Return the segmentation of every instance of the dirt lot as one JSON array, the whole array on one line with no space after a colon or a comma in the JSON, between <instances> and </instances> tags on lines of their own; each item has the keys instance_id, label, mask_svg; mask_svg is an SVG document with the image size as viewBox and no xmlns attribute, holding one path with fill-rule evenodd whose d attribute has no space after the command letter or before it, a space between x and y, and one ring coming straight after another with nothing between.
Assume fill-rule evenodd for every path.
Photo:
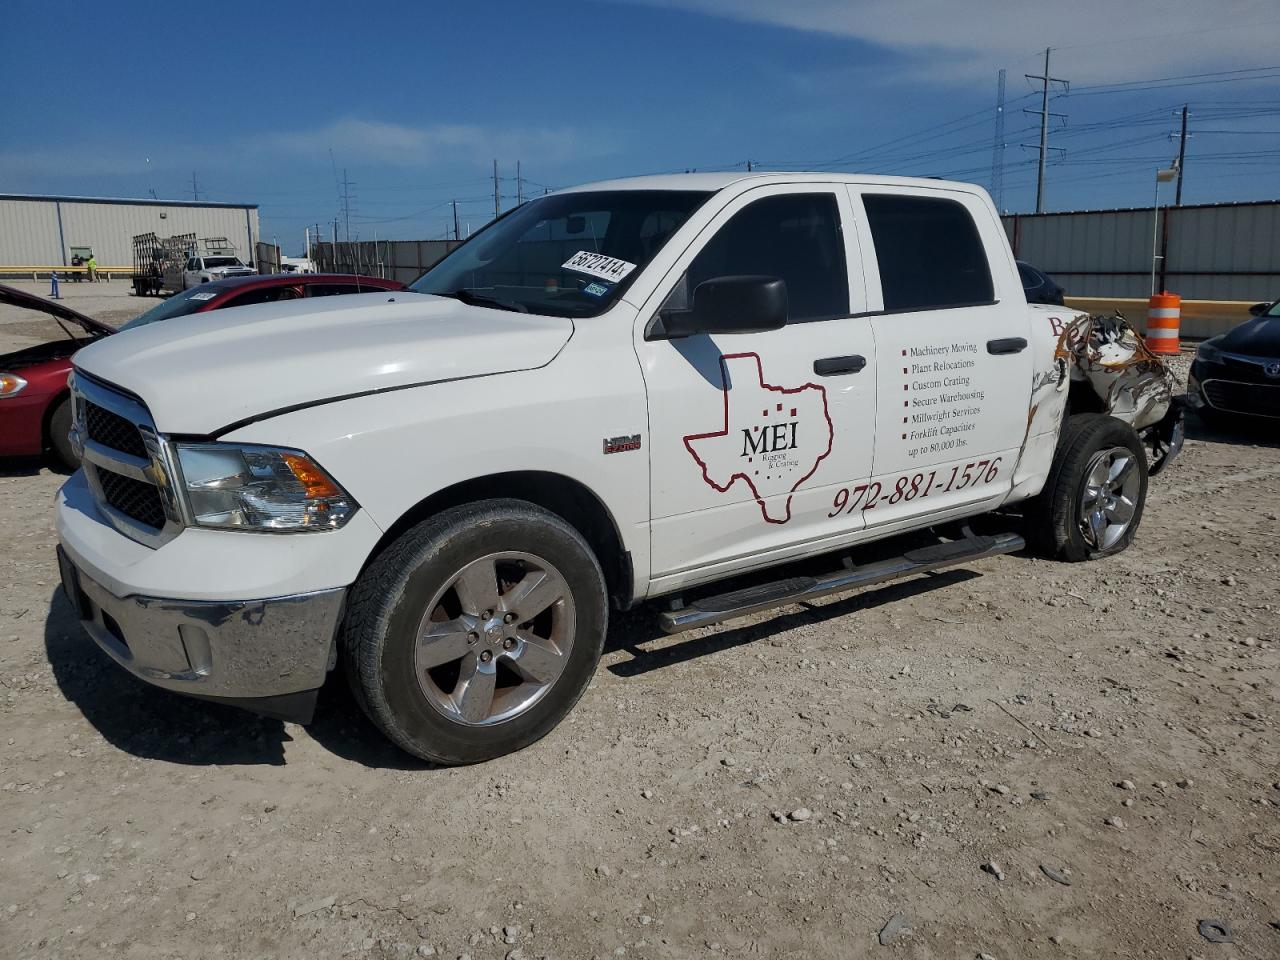
<instances>
[{"instance_id":1,"label":"dirt lot","mask_svg":"<svg viewBox=\"0 0 1280 960\"><path fill-rule=\"evenodd\" d=\"M83 637L58 588L50 500L63 477L39 464L0 465L0 712L0 957L444 957L448 958L1017 957L1276 958L1280 953L1280 447L1260 437L1210 435L1196 424L1181 460L1154 484L1137 545L1114 560L1075 567L1008 555L948 573L668 640L643 611L615 618L604 663L576 712L558 731L524 753L468 769L428 769L386 745L354 708L340 681L325 689L319 722L305 729L166 694L130 679ZM119 283L107 289L64 288L77 303L117 321L140 307ZM38 333L35 323L0 313L0 352ZM1227 925L1232 944L1211 943L1197 931L1206 918Z\"/></svg>"}]
</instances>

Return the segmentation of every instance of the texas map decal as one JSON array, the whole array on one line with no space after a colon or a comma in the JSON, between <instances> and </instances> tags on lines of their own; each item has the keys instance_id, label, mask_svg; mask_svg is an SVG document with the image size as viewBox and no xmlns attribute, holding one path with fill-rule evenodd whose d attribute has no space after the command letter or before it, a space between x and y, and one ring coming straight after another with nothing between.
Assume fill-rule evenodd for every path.
<instances>
[{"instance_id":1,"label":"texas map decal","mask_svg":"<svg viewBox=\"0 0 1280 960\"><path fill-rule=\"evenodd\" d=\"M821 461L831 453L833 434L825 387L809 383L794 388L765 383L760 356L754 353L723 355L720 360L723 402L723 428L713 432L684 436L685 447L700 467L704 481L718 492L727 492L738 480L747 484L766 522L780 524L790 521L792 494L816 472Z\"/></svg>"}]
</instances>

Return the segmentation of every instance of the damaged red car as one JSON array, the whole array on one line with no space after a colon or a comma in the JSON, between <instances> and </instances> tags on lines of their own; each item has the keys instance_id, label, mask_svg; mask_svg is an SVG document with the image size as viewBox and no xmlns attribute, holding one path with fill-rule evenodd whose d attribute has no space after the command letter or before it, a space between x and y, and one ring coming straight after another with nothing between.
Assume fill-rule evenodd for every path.
<instances>
[{"instance_id":1,"label":"damaged red car","mask_svg":"<svg viewBox=\"0 0 1280 960\"><path fill-rule=\"evenodd\" d=\"M88 344L118 330L49 298L0 284L0 303L40 312L51 316L67 336L0 356L0 457L37 456L50 451L62 465L74 470L80 462L68 438L71 422L68 382L72 354ZM256 304L313 297L402 290L404 285L396 281L363 276L328 274L305 275L283 274L234 277L203 284L167 299L122 326L123 330L188 314Z\"/></svg>"}]
</instances>

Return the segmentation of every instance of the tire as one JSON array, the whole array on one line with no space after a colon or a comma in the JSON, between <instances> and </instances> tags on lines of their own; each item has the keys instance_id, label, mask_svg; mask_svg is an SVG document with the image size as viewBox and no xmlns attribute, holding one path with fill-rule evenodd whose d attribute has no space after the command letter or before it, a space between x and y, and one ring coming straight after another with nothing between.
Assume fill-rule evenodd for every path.
<instances>
[{"instance_id":1,"label":"tire","mask_svg":"<svg viewBox=\"0 0 1280 960\"><path fill-rule=\"evenodd\" d=\"M1134 430L1124 422L1104 414L1088 413L1069 416L1064 424L1053 463L1044 489L1029 505L1026 515L1026 533L1029 546L1041 556L1072 562L1098 559L1120 553L1132 543L1143 515L1148 485L1148 466L1144 446ZM1086 510L1086 499L1094 510Z\"/></svg>"},{"instance_id":2,"label":"tire","mask_svg":"<svg viewBox=\"0 0 1280 960\"><path fill-rule=\"evenodd\" d=\"M54 408L49 420L49 443L55 457L60 464L73 471L79 468L80 460L70 442L69 435L72 424L72 408L70 396L60 400Z\"/></svg>"},{"instance_id":3,"label":"tire","mask_svg":"<svg viewBox=\"0 0 1280 960\"><path fill-rule=\"evenodd\" d=\"M340 640L353 695L374 724L400 748L425 760L448 765L480 762L518 750L545 736L569 713L589 684L601 655L608 622L607 590L599 562L582 536L562 518L525 501L494 499L449 509L405 532L376 557L353 586ZM525 615L552 596L558 597L528 620Z\"/></svg>"}]
</instances>

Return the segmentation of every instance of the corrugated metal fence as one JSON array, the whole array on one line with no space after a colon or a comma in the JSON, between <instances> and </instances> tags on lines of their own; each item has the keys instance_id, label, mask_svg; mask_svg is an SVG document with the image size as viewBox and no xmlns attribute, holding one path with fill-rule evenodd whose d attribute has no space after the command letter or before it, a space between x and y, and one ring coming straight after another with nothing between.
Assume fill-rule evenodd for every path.
<instances>
[{"instance_id":1,"label":"corrugated metal fence","mask_svg":"<svg viewBox=\"0 0 1280 960\"><path fill-rule=\"evenodd\" d=\"M1016 256L1050 273L1071 295L1089 297L1145 297L1150 294L1154 242L1157 290L1166 289L1186 299L1256 301L1280 298L1280 200L1160 208L1159 229L1155 231L1154 208L1011 215L1002 218Z\"/></svg>"},{"instance_id":2,"label":"corrugated metal fence","mask_svg":"<svg viewBox=\"0 0 1280 960\"><path fill-rule=\"evenodd\" d=\"M354 273L397 280L404 283L410 283L459 245L459 241L433 240L416 241L368 241L331 243L322 241L313 247L312 256L320 273Z\"/></svg>"}]
</instances>

